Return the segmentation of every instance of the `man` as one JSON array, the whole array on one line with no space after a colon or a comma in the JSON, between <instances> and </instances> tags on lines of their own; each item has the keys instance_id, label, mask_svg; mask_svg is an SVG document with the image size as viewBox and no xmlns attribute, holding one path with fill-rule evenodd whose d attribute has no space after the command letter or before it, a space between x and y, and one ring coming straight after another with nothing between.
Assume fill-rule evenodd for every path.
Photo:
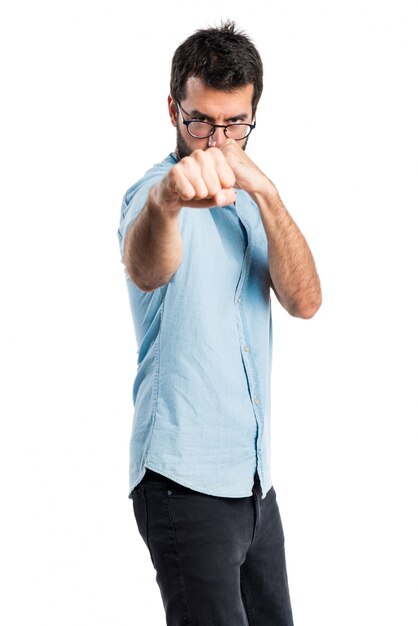
<instances>
[{"instance_id":1,"label":"man","mask_svg":"<svg viewBox=\"0 0 418 626\"><path fill-rule=\"evenodd\" d=\"M262 62L251 40L229 21L219 27L197 31L178 47L173 58L168 106L170 118L177 131L177 149L128 190L123 200L119 235L138 347L138 368L134 386L134 416L130 448L130 489L137 524L154 566L169 626L291 626L293 622L286 568L283 529L270 472L270 379L272 343L270 289L290 315L311 319L321 304L320 284L309 247L284 206L275 186L245 153L249 135L255 128L257 106L262 90ZM274 136L274 123L261 126Z\"/></svg>"}]
</instances>

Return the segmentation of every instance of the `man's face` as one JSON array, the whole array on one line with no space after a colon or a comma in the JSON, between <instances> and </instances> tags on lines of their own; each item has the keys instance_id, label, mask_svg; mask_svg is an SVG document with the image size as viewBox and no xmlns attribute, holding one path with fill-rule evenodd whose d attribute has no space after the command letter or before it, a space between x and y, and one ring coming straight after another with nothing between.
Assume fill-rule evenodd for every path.
<instances>
[{"instance_id":1,"label":"man's face","mask_svg":"<svg viewBox=\"0 0 418 626\"><path fill-rule=\"evenodd\" d=\"M236 122L247 123L253 123L252 106L253 85L251 84L237 89L231 93L207 87L199 77L189 77L186 84L186 98L180 104L183 109L182 113L185 120L196 119L202 120L216 124L228 124ZM183 122L177 106L170 95L168 99L170 117L173 125L177 130L177 145L176 152L180 158L189 155L193 150L200 149L206 150L207 148L215 146L220 148L227 138L223 128L216 128L214 133L211 137L202 139L192 137L188 132ZM245 150L248 138L236 142Z\"/></svg>"}]
</instances>

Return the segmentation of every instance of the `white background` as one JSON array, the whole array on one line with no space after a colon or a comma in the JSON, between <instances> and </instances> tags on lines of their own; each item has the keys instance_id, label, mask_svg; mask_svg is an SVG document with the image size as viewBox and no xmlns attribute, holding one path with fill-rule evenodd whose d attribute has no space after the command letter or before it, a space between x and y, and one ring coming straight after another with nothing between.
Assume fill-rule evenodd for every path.
<instances>
[{"instance_id":1,"label":"white background","mask_svg":"<svg viewBox=\"0 0 418 626\"><path fill-rule=\"evenodd\" d=\"M137 530L128 493L128 445L133 412L132 386L136 368L136 348L117 236L121 200L125 190L174 148L175 135L166 111L171 58L176 46L195 30L231 17L253 37L265 63L265 88L247 152L276 183L283 201L310 244L322 282L323 306L312 320L291 318L273 297L274 347L272 445L273 477L284 527L295 626L417 626L417 381L417 174L418 170L417 23L415 2L382 0L241 2L226 0L205 3L74 0L70 1L2 2L0 33L1 73L1 349L2 371L0 454L1 498L1 621L8 626L35 624L46 626L162 626L166 621L151 562Z\"/></svg>"}]
</instances>

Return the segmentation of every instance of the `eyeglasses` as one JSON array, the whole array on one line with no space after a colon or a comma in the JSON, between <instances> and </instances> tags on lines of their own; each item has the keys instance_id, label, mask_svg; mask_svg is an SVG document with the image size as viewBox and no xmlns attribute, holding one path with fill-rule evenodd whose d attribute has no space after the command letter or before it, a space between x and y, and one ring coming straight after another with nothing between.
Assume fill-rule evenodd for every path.
<instances>
[{"instance_id":1,"label":"eyeglasses","mask_svg":"<svg viewBox=\"0 0 418 626\"><path fill-rule=\"evenodd\" d=\"M226 137L236 140L241 140L247 138L256 125L256 123L252 124L240 123L234 123L226 125L218 125L203 121L193 119L189 120L184 120L182 112L186 113L189 117L193 117L183 109L180 104L176 102L177 106L179 107L180 113L183 123L186 127L189 134L195 138L208 138L214 134L216 128L223 128Z\"/></svg>"}]
</instances>

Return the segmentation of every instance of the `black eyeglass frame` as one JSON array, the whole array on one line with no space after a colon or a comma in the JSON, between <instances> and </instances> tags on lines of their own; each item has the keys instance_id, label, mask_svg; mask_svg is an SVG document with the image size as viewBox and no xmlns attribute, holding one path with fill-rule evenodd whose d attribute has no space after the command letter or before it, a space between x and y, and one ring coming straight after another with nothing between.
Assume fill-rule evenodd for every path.
<instances>
[{"instance_id":1,"label":"black eyeglass frame","mask_svg":"<svg viewBox=\"0 0 418 626\"><path fill-rule=\"evenodd\" d=\"M215 129L219 127L224 129L224 135L228 138L227 132L227 128L238 125L243 126L247 126L249 129L248 133L245 136L238 139L232 138L236 141L240 141L247 138L251 134L252 130L256 127L256 121L252 124L245 123L239 122L226 125L218 125L207 122L200 120L195 119L185 120L183 116L182 112L186 113L187 116L193 117L176 101L177 106L179 107L182 120L183 124L185 125L190 136L194 138L201 139L209 138L215 133ZM207 135L203 137L199 137L191 133L189 129L189 125L194 122L198 122L212 127L211 132Z\"/></svg>"}]
</instances>

